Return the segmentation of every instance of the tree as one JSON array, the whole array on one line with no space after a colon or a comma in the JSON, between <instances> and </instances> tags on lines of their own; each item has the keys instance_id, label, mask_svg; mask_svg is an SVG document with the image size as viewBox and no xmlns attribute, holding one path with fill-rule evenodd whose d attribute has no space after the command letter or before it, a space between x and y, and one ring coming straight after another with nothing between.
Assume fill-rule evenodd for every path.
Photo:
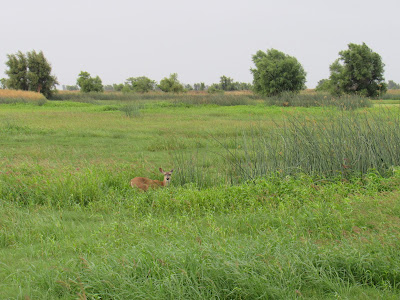
<instances>
[{"instance_id":1,"label":"tree","mask_svg":"<svg viewBox=\"0 0 400 300\"><path fill-rule=\"evenodd\" d=\"M204 82L199 82L201 83L194 83L193 88L195 89L193 90L199 91L203 91L205 90L205 86Z\"/></svg>"},{"instance_id":2,"label":"tree","mask_svg":"<svg viewBox=\"0 0 400 300\"><path fill-rule=\"evenodd\" d=\"M163 78L158 86L162 91L167 92L172 92L176 93L183 92L184 90L184 88L182 84L178 81L178 77L177 73L173 73L172 75L171 73L169 78Z\"/></svg>"},{"instance_id":3,"label":"tree","mask_svg":"<svg viewBox=\"0 0 400 300\"><path fill-rule=\"evenodd\" d=\"M41 93L46 97L50 97L55 91L56 85L58 84L57 79L54 75L51 75L52 67L45 57L42 51L38 53L34 50L25 54L20 51L15 54L7 55L8 59L6 63L9 69L5 71L9 77L6 82L7 87L11 89L35 91Z\"/></svg>"},{"instance_id":4,"label":"tree","mask_svg":"<svg viewBox=\"0 0 400 300\"><path fill-rule=\"evenodd\" d=\"M156 83L155 81L143 76L139 77L131 77L127 79L125 84L129 86L131 90L135 92L142 93L148 92L154 90Z\"/></svg>"},{"instance_id":5,"label":"tree","mask_svg":"<svg viewBox=\"0 0 400 300\"><path fill-rule=\"evenodd\" d=\"M122 91L123 87L124 89L124 84L120 83L122 84L113 84L113 87L114 91Z\"/></svg>"},{"instance_id":6,"label":"tree","mask_svg":"<svg viewBox=\"0 0 400 300\"><path fill-rule=\"evenodd\" d=\"M57 78L53 75L51 75L51 65L49 64L42 51L38 53L34 50L27 53L27 57L28 69L27 76L29 84L29 90L35 91L42 94L48 98L55 92L55 88L58 83Z\"/></svg>"},{"instance_id":7,"label":"tree","mask_svg":"<svg viewBox=\"0 0 400 300\"><path fill-rule=\"evenodd\" d=\"M7 87L6 82L7 84L7 79L5 78L1 78L0 81L0 89L6 89Z\"/></svg>"},{"instance_id":8,"label":"tree","mask_svg":"<svg viewBox=\"0 0 400 300\"><path fill-rule=\"evenodd\" d=\"M220 89L224 91L233 91L238 89L237 85L239 84L233 81L235 80L231 79L233 78L227 77L223 75L223 76L220 77L219 89Z\"/></svg>"},{"instance_id":9,"label":"tree","mask_svg":"<svg viewBox=\"0 0 400 300\"><path fill-rule=\"evenodd\" d=\"M112 85L108 84L109 85L104 85L103 87L104 91L110 91L108 92L114 91L114 89Z\"/></svg>"},{"instance_id":10,"label":"tree","mask_svg":"<svg viewBox=\"0 0 400 300\"><path fill-rule=\"evenodd\" d=\"M88 72L82 71L81 71L77 80L77 84L80 88L81 92L86 92L84 93L91 92L103 92L103 87L102 82L99 76L97 76L93 78L91 76Z\"/></svg>"},{"instance_id":11,"label":"tree","mask_svg":"<svg viewBox=\"0 0 400 300\"><path fill-rule=\"evenodd\" d=\"M255 93L268 96L274 95L278 95L285 91L298 92L305 88L306 74L301 64L297 60L296 58L283 53L275 49L269 49L266 53L260 50L252 57L254 63L256 68L250 70L253 74L253 89Z\"/></svg>"},{"instance_id":12,"label":"tree","mask_svg":"<svg viewBox=\"0 0 400 300\"><path fill-rule=\"evenodd\" d=\"M400 84L396 83L392 80L389 80L388 83L388 89L400 89Z\"/></svg>"},{"instance_id":13,"label":"tree","mask_svg":"<svg viewBox=\"0 0 400 300\"><path fill-rule=\"evenodd\" d=\"M27 77L28 65L26 57L20 50L15 54L8 54L7 56L8 60L7 60L6 64L9 69L5 71L9 78L7 80L6 84L8 88L18 90L29 90L28 78Z\"/></svg>"},{"instance_id":14,"label":"tree","mask_svg":"<svg viewBox=\"0 0 400 300\"><path fill-rule=\"evenodd\" d=\"M252 85L249 83L239 82L237 83L238 87L238 90L252 90Z\"/></svg>"},{"instance_id":15,"label":"tree","mask_svg":"<svg viewBox=\"0 0 400 300\"><path fill-rule=\"evenodd\" d=\"M212 94L217 93L224 93L224 90L221 89L219 84L213 83L215 84L213 84L208 88L207 92Z\"/></svg>"},{"instance_id":16,"label":"tree","mask_svg":"<svg viewBox=\"0 0 400 300\"><path fill-rule=\"evenodd\" d=\"M184 88L186 91L190 91L194 90L193 86L189 84L185 84Z\"/></svg>"},{"instance_id":17,"label":"tree","mask_svg":"<svg viewBox=\"0 0 400 300\"><path fill-rule=\"evenodd\" d=\"M76 85L66 85L65 88L66 90L71 91L75 91L79 90L79 87Z\"/></svg>"},{"instance_id":18,"label":"tree","mask_svg":"<svg viewBox=\"0 0 400 300\"><path fill-rule=\"evenodd\" d=\"M321 79L318 83L315 89L317 91L323 91L327 92L331 91L331 83L329 79Z\"/></svg>"},{"instance_id":19,"label":"tree","mask_svg":"<svg viewBox=\"0 0 400 300\"><path fill-rule=\"evenodd\" d=\"M330 65L330 74L331 89L332 93L339 95L344 93L351 94L357 94L370 97L377 96L378 94L386 92L387 88L383 75L384 71L384 65L380 56L380 55L374 52L364 43L361 45L350 43L348 46L348 50L339 51L340 58Z\"/></svg>"}]
</instances>

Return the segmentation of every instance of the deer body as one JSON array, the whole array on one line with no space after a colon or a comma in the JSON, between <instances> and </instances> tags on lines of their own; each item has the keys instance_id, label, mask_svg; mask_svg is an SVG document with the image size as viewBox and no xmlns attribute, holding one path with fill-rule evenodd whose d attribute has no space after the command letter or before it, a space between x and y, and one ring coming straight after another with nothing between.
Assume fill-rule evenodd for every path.
<instances>
[{"instance_id":1,"label":"deer body","mask_svg":"<svg viewBox=\"0 0 400 300\"><path fill-rule=\"evenodd\" d=\"M159 171L164 174L164 181L154 180L144 177L136 177L132 179L130 183L133 188L138 188L144 191L146 191L150 188L156 189L154 188L156 188L168 186L170 182L171 176L173 170L169 171L171 172L164 172L161 167L160 169L159 167Z\"/></svg>"}]
</instances>

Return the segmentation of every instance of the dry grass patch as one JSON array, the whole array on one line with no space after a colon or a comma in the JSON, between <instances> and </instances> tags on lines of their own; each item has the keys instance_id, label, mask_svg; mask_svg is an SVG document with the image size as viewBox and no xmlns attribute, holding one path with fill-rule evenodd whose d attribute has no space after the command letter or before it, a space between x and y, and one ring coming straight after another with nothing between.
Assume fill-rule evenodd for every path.
<instances>
[{"instance_id":1,"label":"dry grass patch","mask_svg":"<svg viewBox=\"0 0 400 300\"><path fill-rule=\"evenodd\" d=\"M32 103L37 105L40 106L44 105L47 101L47 100L42 94L35 92L30 91L14 90L4 89L0 89L0 104L6 104L27 103Z\"/></svg>"}]
</instances>

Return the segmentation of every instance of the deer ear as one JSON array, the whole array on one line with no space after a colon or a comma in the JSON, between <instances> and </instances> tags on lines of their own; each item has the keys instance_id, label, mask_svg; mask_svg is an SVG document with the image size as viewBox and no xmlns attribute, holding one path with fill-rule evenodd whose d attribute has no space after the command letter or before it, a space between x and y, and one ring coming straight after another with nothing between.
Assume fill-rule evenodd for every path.
<instances>
[{"instance_id":1,"label":"deer ear","mask_svg":"<svg viewBox=\"0 0 400 300\"><path fill-rule=\"evenodd\" d=\"M162 168L160 166L159 171L162 173L164 173Z\"/></svg>"},{"instance_id":2,"label":"deer ear","mask_svg":"<svg viewBox=\"0 0 400 300\"><path fill-rule=\"evenodd\" d=\"M173 169L169 172L171 173L175 170Z\"/></svg>"}]
</instances>

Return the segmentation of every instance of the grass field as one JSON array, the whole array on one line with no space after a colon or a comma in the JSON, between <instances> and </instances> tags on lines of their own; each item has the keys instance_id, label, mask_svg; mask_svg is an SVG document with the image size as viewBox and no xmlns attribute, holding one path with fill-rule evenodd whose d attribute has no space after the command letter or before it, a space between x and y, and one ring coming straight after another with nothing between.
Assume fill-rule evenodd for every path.
<instances>
[{"instance_id":1,"label":"grass field","mask_svg":"<svg viewBox=\"0 0 400 300\"><path fill-rule=\"evenodd\" d=\"M332 107L287 107L267 106L255 98L245 105L226 105L228 100L210 103L197 103L155 98L143 100L48 101L39 105L32 103L16 103L0 104L0 299L334 299L398 299L400 295L400 170L400 152L396 144L399 137L398 106L394 104L347 111ZM171 187L143 192L132 189L128 183L135 175L161 179L158 167L174 170ZM297 161L290 160L296 153ZM261 170L261 175L250 170ZM270 164L263 157L275 162Z\"/></svg>"}]
</instances>

